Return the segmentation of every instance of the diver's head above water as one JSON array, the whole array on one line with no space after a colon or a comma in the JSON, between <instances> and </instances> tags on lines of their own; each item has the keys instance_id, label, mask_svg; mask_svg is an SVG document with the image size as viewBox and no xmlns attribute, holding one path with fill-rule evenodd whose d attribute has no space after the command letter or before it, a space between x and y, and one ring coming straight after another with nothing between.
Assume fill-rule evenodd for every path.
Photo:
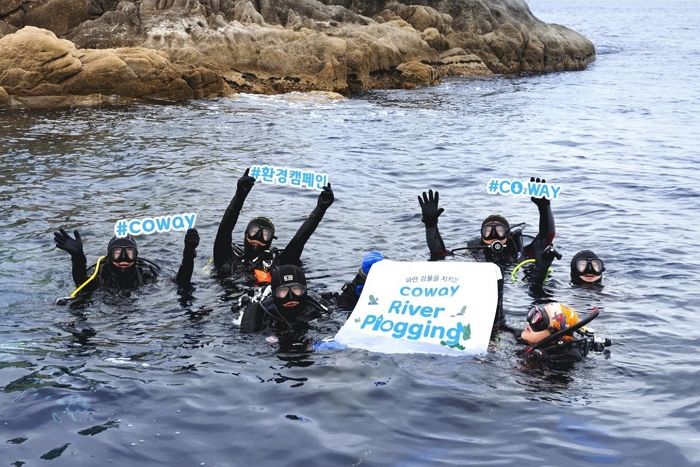
<instances>
[{"instance_id":1,"label":"diver's head above water","mask_svg":"<svg viewBox=\"0 0 700 467\"><path fill-rule=\"evenodd\" d=\"M113 237L108 244L108 257L111 264L117 270L125 271L135 266L138 255L138 251L136 243L132 236L124 237Z\"/></svg>"},{"instance_id":2,"label":"diver's head above water","mask_svg":"<svg viewBox=\"0 0 700 467\"><path fill-rule=\"evenodd\" d=\"M290 312L302 308L306 300L307 294L307 284L305 276L303 272L299 267L292 265L281 265L272 270L271 286L275 305L280 312Z\"/></svg>"},{"instance_id":3,"label":"diver's head above water","mask_svg":"<svg viewBox=\"0 0 700 467\"><path fill-rule=\"evenodd\" d=\"M250 260L260 255L261 253L270 248L274 235L275 229L273 223L267 217L256 217L249 222L244 235L244 243L245 257Z\"/></svg>"},{"instance_id":4,"label":"diver's head above water","mask_svg":"<svg viewBox=\"0 0 700 467\"><path fill-rule=\"evenodd\" d=\"M489 216L482 222L481 231L481 240L483 244L490 246L497 242L503 246L507 245L508 238L510 234L510 226L507 220L502 215L494 214ZM495 252L503 251L503 248L491 248Z\"/></svg>"},{"instance_id":5,"label":"diver's head above water","mask_svg":"<svg viewBox=\"0 0 700 467\"><path fill-rule=\"evenodd\" d=\"M582 250L575 255L572 259L570 267L571 277L571 281L575 284L579 285L592 284L599 284L602 280L602 274L605 270L603 261L591 250Z\"/></svg>"},{"instance_id":6,"label":"diver's head above water","mask_svg":"<svg viewBox=\"0 0 700 467\"><path fill-rule=\"evenodd\" d=\"M567 329L580 321L580 318L574 309L560 303L553 302L542 305L534 305L529 311L526 317L526 325L520 336L522 340L531 345L537 344L554 333ZM570 336L563 336L561 340L568 341L574 339Z\"/></svg>"}]
</instances>

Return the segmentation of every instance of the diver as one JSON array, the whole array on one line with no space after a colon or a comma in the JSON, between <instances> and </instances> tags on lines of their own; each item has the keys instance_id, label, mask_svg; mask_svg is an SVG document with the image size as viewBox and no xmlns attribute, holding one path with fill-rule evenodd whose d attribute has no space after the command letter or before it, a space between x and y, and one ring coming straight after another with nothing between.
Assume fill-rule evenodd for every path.
<instances>
[{"instance_id":1,"label":"diver","mask_svg":"<svg viewBox=\"0 0 700 467\"><path fill-rule=\"evenodd\" d=\"M100 257L95 265L88 270L81 237L78 231L74 230L74 239L64 229L60 228L54 235L56 247L67 252L71 255L73 280L77 288L71 295L73 299L79 294L86 295L100 288L121 291L132 291L144 285L153 283L157 280L160 270L156 264L146 259L139 257L137 245L133 237L129 236L112 238L108 244L106 256ZM196 248L199 243L199 236L196 229L189 229L185 236L185 245L182 261L176 279L179 288L187 288L191 286L191 278L193 270L193 262L196 255Z\"/></svg>"},{"instance_id":2,"label":"diver","mask_svg":"<svg viewBox=\"0 0 700 467\"><path fill-rule=\"evenodd\" d=\"M602 287L603 272L605 271L605 266L603 260L599 258L597 254L590 250L582 250L575 254L570 265L570 278L572 283L577 286L598 287Z\"/></svg>"},{"instance_id":3,"label":"diver","mask_svg":"<svg viewBox=\"0 0 700 467\"><path fill-rule=\"evenodd\" d=\"M519 337L520 341L527 344L526 356L539 359L551 363L571 363L582 360L590 350L602 351L613 343L608 339L597 339L592 331L583 326L598 316L598 310L594 310L587 318L582 320L574 309L560 303L552 302L541 306L535 305L530 309L526 317L526 325Z\"/></svg>"},{"instance_id":4,"label":"diver","mask_svg":"<svg viewBox=\"0 0 700 467\"><path fill-rule=\"evenodd\" d=\"M561 260L562 256L551 243L547 244L542 238L536 237L532 243L533 259L526 260L517 265L512 275L515 280L515 274L519 268L529 262L533 263L525 272L525 277L529 283L530 292L536 296L544 296L549 295L544 289L544 284L548 277L551 264L555 258ZM602 280L605 269L604 262L591 250L582 250L573 256L570 266L570 277L573 286L599 289L602 288Z\"/></svg>"},{"instance_id":5,"label":"diver","mask_svg":"<svg viewBox=\"0 0 700 467\"><path fill-rule=\"evenodd\" d=\"M242 313L240 324L241 332L258 332L268 329L274 332L283 348L293 345L303 344L305 349L308 342L304 339L309 328L309 322L321 316L328 310L316 300L308 295L307 282L304 273L297 265L280 265L274 267L271 271L270 295L259 301L254 301L247 306Z\"/></svg>"},{"instance_id":6,"label":"diver","mask_svg":"<svg viewBox=\"0 0 700 467\"><path fill-rule=\"evenodd\" d=\"M342 288L340 293L335 292L322 294L322 297L332 303L339 309L345 311L352 311L356 306L363 289L368 274L372 266L386 257L379 251L374 250L366 254L362 259L360 268L353 279L345 283Z\"/></svg>"},{"instance_id":7,"label":"diver","mask_svg":"<svg viewBox=\"0 0 700 467\"><path fill-rule=\"evenodd\" d=\"M502 215L494 214L489 216L482 221L480 237L470 240L465 247L452 250L447 250L437 226L439 216L444 212L444 208L439 208L439 192L424 192L418 198L422 214L422 221L425 225L427 243L430 251L431 259L440 259L453 254L459 250L469 250L476 261L485 261L497 263L502 269L506 266L533 256L532 243L523 245L522 230L518 228L511 229L509 222ZM550 200L543 198L530 197L531 201L539 208L539 229L537 235L548 243L553 241L555 234L555 225ZM546 180L532 177L530 182L545 183Z\"/></svg>"},{"instance_id":8,"label":"diver","mask_svg":"<svg viewBox=\"0 0 700 467\"><path fill-rule=\"evenodd\" d=\"M439 192L430 190L419 195L418 199L422 214L421 220L425 224L426 232L426 240L429 248L431 260L441 260L459 250L469 250L473 259L482 262L492 262L498 265L502 271L509 265L533 255L533 244L539 237L549 244L555 237L555 225L550 200L543 198L530 197L531 201L539 208L539 230L535 240L526 246L523 245L522 229L512 229L509 223L503 216L496 214L490 215L482 222L481 231L481 236L469 241L465 247L447 251L437 226L439 216L444 212L444 208L439 208ZM494 322L494 331L499 328L509 329L503 311L503 292L504 282L501 278L498 282L498 302ZM546 180L532 177L530 181L545 184Z\"/></svg>"},{"instance_id":9,"label":"diver","mask_svg":"<svg viewBox=\"0 0 700 467\"><path fill-rule=\"evenodd\" d=\"M213 253L214 266L220 279L233 275L248 278L252 275L255 286L269 284L271 280L270 271L275 264L300 264L300 259L304 246L323 218L326 211L334 201L334 195L329 182L320 194L315 208L283 250L272 247L275 231L273 223L267 217L256 217L249 222L245 230L242 247L232 244L232 232L236 224L245 200L255 183L255 179L249 175L249 167L237 183L237 188L234 196L226 210L219 226L214 244Z\"/></svg>"}]
</instances>

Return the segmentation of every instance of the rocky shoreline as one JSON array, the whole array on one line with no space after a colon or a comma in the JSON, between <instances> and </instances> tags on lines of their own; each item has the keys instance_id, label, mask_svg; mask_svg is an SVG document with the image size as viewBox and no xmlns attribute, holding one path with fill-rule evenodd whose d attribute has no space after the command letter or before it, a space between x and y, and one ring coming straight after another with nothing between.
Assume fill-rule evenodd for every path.
<instances>
[{"instance_id":1,"label":"rocky shoreline","mask_svg":"<svg viewBox=\"0 0 700 467\"><path fill-rule=\"evenodd\" d=\"M120 0L0 0L0 105L26 106L87 105L125 99L182 99L230 96L240 92L274 94L295 91L324 91L347 95L378 88L413 88L437 83L444 76L469 76L480 77L527 72L546 72L583 69L596 58L593 44L583 36L560 25L546 24L533 16L524 0L415 0L405 3L374 0Z\"/></svg>"}]
</instances>

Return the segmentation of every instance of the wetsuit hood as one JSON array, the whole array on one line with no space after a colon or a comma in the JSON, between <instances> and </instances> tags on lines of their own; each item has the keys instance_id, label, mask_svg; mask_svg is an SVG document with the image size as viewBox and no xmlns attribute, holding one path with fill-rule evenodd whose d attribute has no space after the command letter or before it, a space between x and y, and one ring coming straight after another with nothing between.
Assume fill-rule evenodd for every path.
<instances>
[{"instance_id":1,"label":"wetsuit hood","mask_svg":"<svg viewBox=\"0 0 700 467\"><path fill-rule=\"evenodd\" d=\"M511 232L510 225L506 218L498 214L492 214L485 218L481 225L482 232L484 226L489 223L496 222L505 225L507 229L506 235L506 239L512 241L507 241L505 247L498 251L491 248L488 249L484 252L487 260L491 261L498 262L505 258L516 254L511 236ZM480 232L480 243L484 245L486 244ZM498 240L499 243L503 244L503 241Z\"/></svg>"},{"instance_id":2,"label":"wetsuit hood","mask_svg":"<svg viewBox=\"0 0 700 467\"><path fill-rule=\"evenodd\" d=\"M137 245L134 239L131 235L124 237L113 237L108 244L108 257L111 258L111 253L113 249L117 247L126 248L134 248L138 253Z\"/></svg>"},{"instance_id":3,"label":"wetsuit hood","mask_svg":"<svg viewBox=\"0 0 700 467\"><path fill-rule=\"evenodd\" d=\"M249 222L244 233L244 252L246 260L251 260L257 257L271 247L272 239L275 239L274 235L275 229L274 225L268 217L256 217ZM255 246L249 243L248 238L248 231L252 225L256 225L262 228L270 229L273 232L271 237L267 242L263 239L260 232L254 239L266 244L263 246Z\"/></svg>"},{"instance_id":4,"label":"wetsuit hood","mask_svg":"<svg viewBox=\"0 0 700 467\"><path fill-rule=\"evenodd\" d=\"M116 260L123 261L128 261L132 262L132 265L125 269L121 269L124 271L135 268L137 257L138 259L138 250L137 245L133 237L129 235L125 237L113 237L108 244L107 258L108 258L110 264L115 261L113 254L114 249L119 248L122 250L121 255L116 258ZM134 257L129 257L125 249L130 248L134 250ZM116 270L121 268L115 267Z\"/></svg>"},{"instance_id":5,"label":"wetsuit hood","mask_svg":"<svg viewBox=\"0 0 700 467\"><path fill-rule=\"evenodd\" d=\"M482 228L487 224L493 222L498 222L504 224L507 228L509 233L510 231L510 225L506 218L498 214L492 214L485 218L483 222L482 223Z\"/></svg>"},{"instance_id":6,"label":"wetsuit hood","mask_svg":"<svg viewBox=\"0 0 700 467\"><path fill-rule=\"evenodd\" d=\"M282 265L273 269L271 275L271 286L275 305L278 311L284 315L296 314L303 312L307 296L306 289L307 282L304 273L299 267L292 265ZM304 292L300 295L294 294L292 288L302 286ZM297 306L284 306L292 301L298 302ZM280 296L277 292L282 292L286 290L286 294Z\"/></svg>"},{"instance_id":7,"label":"wetsuit hood","mask_svg":"<svg viewBox=\"0 0 700 467\"><path fill-rule=\"evenodd\" d=\"M597 281L593 282L587 282L581 279L581 273L579 273L576 267L577 261L581 259L600 259L596 253L590 250L582 250L574 255L571 262L570 267L570 275L572 283L577 285L596 284L600 284L602 280L602 271L600 277Z\"/></svg>"},{"instance_id":8,"label":"wetsuit hood","mask_svg":"<svg viewBox=\"0 0 700 467\"><path fill-rule=\"evenodd\" d=\"M135 288L140 282L140 278L137 268L138 250L137 245L133 237L129 235L125 237L113 237L108 244L107 256L108 260L103 268L106 275L102 279L105 285L115 286L121 289ZM122 248L122 253L117 259L133 261L129 267L123 268L117 267L114 263L114 258L112 254L115 248ZM133 248L135 253L133 258L129 258L126 252L126 248Z\"/></svg>"}]
</instances>

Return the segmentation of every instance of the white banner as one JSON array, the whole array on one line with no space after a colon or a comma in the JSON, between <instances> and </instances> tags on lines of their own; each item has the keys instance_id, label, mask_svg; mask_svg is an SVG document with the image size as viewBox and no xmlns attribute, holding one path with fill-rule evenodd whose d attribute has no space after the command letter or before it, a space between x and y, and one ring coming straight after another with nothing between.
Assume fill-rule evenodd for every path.
<instances>
[{"instance_id":1,"label":"white banner","mask_svg":"<svg viewBox=\"0 0 700 467\"><path fill-rule=\"evenodd\" d=\"M347 321L335 337L336 341L347 346L385 353L426 353L459 356L486 353L498 301L498 281L502 276L499 267L492 263L446 262L397 262L383 259L372 266L357 305Z\"/></svg>"}]
</instances>

